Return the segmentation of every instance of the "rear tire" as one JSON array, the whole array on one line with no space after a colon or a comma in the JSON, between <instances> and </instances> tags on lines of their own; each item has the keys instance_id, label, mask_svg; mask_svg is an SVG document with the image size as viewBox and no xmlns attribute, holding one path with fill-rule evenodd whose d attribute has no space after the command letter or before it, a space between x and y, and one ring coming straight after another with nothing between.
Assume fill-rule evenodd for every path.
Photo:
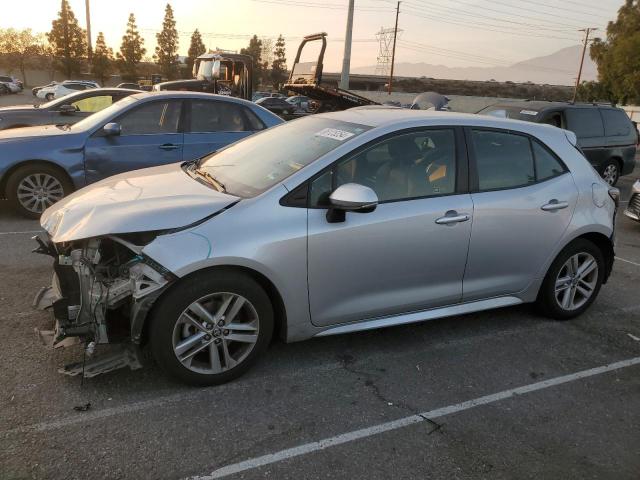
<instances>
[{"instance_id":1,"label":"rear tire","mask_svg":"<svg viewBox=\"0 0 640 480\"><path fill-rule=\"evenodd\" d=\"M578 239L567 246L559 253L549 269L539 292L536 304L542 314L555 320L567 320L578 316L588 309L596 298L603 282L605 271L605 264L604 257L600 249L593 243L585 239Z\"/></svg>"},{"instance_id":2,"label":"rear tire","mask_svg":"<svg viewBox=\"0 0 640 480\"><path fill-rule=\"evenodd\" d=\"M66 175L58 169L50 165L34 163L19 168L11 174L7 182L6 193L7 198L15 210L24 217L38 219L42 213L47 208L71 193L73 189L73 185Z\"/></svg>"},{"instance_id":3,"label":"rear tire","mask_svg":"<svg viewBox=\"0 0 640 480\"><path fill-rule=\"evenodd\" d=\"M600 173L603 179L611 186L615 186L619 180L620 174L620 166L619 162L613 159L608 160L602 165Z\"/></svg>"},{"instance_id":4,"label":"rear tire","mask_svg":"<svg viewBox=\"0 0 640 480\"><path fill-rule=\"evenodd\" d=\"M167 293L155 307L149 329L150 347L155 360L165 372L179 381L190 385L207 386L225 383L243 375L266 349L271 339L274 323L272 305L265 291L249 276L227 268L195 274L183 280Z\"/></svg>"}]
</instances>

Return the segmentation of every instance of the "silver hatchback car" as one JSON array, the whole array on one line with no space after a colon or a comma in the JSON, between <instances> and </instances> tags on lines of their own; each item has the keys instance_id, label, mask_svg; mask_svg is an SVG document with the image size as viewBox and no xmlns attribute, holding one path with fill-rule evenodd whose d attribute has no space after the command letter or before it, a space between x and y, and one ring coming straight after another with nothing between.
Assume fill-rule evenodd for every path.
<instances>
[{"instance_id":1,"label":"silver hatchback car","mask_svg":"<svg viewBox=\"0 0 640 480\"><path fill-rule=\"evenodd\" d=\"M574 134L551 126L471 115L378 108L358 108L347 111L313 116L274 127L194 162L157 167L114 176L80 190L48 209L40 220L48 235L38 238L40 252L54 256L54 286L39 293L35 304L52 308L57 324L52 341L78 336L90 345L119 342L124 344L122 357L85 366L93 374L125 364L138 366L131 358L139 345L148 344L159 366L184 383L206 385L226 382L245 372L269 343L275 331L287 342L410 323L534 301L546 316L561 320L577 316L588 308L609 276L614 259L613 240L618 191L605 183L576 147Z\"/></svg>"}]
</instances>

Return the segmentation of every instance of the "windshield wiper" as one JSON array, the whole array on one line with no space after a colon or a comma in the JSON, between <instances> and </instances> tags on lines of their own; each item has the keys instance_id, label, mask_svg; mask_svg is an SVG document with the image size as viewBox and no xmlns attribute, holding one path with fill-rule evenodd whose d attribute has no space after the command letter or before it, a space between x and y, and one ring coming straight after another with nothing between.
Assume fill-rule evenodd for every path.
<instances>
[{"instance_id":1,"label":"windshield wiper","mask_svg":"<svg viewBox=\"0 0 640 480\"><path fill-rule=\"evenodd\" d=\"M221 192L226 193L226 188L224 184L216 179L216 178L207 172L196 168L194 172L208 180L211 183L215 186L217 190Z\"/></svg>"}]
</instances>

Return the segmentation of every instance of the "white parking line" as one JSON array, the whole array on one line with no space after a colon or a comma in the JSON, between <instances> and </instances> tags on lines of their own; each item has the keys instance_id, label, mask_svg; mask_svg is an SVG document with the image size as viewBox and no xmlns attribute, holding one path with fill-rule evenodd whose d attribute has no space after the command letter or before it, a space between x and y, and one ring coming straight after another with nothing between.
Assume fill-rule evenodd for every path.
<instances>
[{"instance_id":1,"label":"white parking line","mask_svg":"<svg viewBox=\"0 0 640 480\"><path fill-rule=\"evenodd\" d=\"M30 234L41 233L45 230L38 230L34 231L18 231L4 232L0 232L0 235L9 235L26 234Z\"/></svg>"},{"instance_id":2,"label":"white parking line","mask_svg":"<svg viewBox=\"0 0 640 480\"><path fill-rule=\"evenodd\" d=\"M555 378L512 389L506 390L464 402L444 407L366 428L345 433L332 437L294 447L219 468L208 475L188 477L188 480L211 480L242 472L332 447L400 428L463 411L479 406L489 404L518 395L525 394L631 366L640 364L640 356L629 359Z\"/></svg>"},{"instance_id":3,"label":"white parking line","mask_svg":"<svg viewBox=\"0 0 640 480\"><path fill-rule=\"evenodd\" d=\"M638 263L628 260L624 259L620 257L616 256L615 259L627 263L640 267L640 263Z\"/></svg>"}]
</instances>

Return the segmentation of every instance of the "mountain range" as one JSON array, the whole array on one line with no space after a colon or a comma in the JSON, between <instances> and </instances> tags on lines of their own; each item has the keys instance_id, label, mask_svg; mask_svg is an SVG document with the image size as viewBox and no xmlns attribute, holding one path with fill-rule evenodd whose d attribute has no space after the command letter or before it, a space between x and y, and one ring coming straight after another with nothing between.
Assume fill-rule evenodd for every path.
<instances>
[{"instance_id":1,"label":"mountain range","mask_svg":"<svg viewBox=\"0 0 640 480\"><path fill-rule=\"evenodd\" d=\"M561 49L549 55L531 58L509 66L469 67L449 67L445 65L424 63L395 63L394 74L401 77L424 77L446 79L471 80L485 81L490 80L503 81L510 81L521 83L530 81L537 84L570 85L574 84L578 69L582 50L581 44ZM582 75L582 80L597 80L597 66L586 53L585 57ZM355 74L374 74L376 66L366 66L364 67L352 67L351 72Z\"/></svg>"}]
</instances>

